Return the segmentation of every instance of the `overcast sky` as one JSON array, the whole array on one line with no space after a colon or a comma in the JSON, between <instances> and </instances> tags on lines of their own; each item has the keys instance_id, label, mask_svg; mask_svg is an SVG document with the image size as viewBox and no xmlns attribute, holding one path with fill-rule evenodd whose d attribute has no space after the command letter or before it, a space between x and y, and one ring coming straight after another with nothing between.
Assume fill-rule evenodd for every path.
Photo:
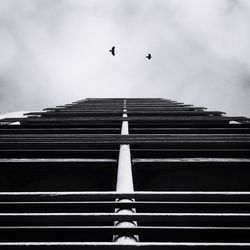
<instances>
[{"instance_id":1,"label":"overcast sky","mask_svg":"<svg viewBox=\"0 0 250 250\"><path fill-rule=\"evenodd\" d=\"M211 110L222 110L231 115L250 115L250 0L244 0L0 0L0 111L35 110L67 103L88 97L159 97L181 101L207 107ZM115 44L118 56L112 57L108 51ZM145 57L149 51L152 55L152 60L148 61Z\"/></svg>"}]
</instances>

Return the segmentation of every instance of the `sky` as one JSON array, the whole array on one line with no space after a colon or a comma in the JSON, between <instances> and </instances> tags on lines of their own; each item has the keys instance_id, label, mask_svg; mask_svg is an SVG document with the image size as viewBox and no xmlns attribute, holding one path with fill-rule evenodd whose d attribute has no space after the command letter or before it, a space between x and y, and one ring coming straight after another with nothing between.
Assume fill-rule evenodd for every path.
<instances>
[{"instance_id":1,"label":"sky","mask_svg":"<svg viewBox=\"0 0 250 250\"><path fill-rule=\"evenodd\" d=\"M224 111L228 114L250 116L250 0L244 0L0 0L0 111L38 110L92 97L160 97L206 107L210 110ZM112 46L116 46L117 53L114 58L108 51ZM145 59L147 53L152 53L152 60Z\"/></svg>"}]
</instances>

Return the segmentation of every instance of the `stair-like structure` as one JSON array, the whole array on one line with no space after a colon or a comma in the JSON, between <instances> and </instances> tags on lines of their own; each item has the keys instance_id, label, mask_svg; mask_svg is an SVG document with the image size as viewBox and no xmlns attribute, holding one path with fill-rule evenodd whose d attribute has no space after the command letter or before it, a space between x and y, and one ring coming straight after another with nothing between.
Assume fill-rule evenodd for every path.
<instances>
[{"instance_id":1,"label":"stair-like structure","mask_svg":"<svg viewBox=\"0 0 250 250\"><path fill-rule=\"evenodd\" d=\"M235 249L250 249L250 120L245 117L229 117L218 111L208 111L203 107L198 107L160 98L90 98L38 112L28 113L26 118L8 118L0 120L0 250L29 249L94 249L136 250L167 249L171 250L210 249L228 250Z\"/></svg>"}]
</instances>

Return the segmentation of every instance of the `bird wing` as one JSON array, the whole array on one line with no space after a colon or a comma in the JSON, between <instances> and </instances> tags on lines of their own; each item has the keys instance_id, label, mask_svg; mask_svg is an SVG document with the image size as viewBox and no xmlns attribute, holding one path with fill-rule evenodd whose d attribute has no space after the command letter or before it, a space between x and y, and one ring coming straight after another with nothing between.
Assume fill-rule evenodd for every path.
<instances>
[{"instance_id":1,"label":"bird wing","mask_svg":"<svg viewBox=\"0 0 250 250\"><path fill-rule=\"evenodd\" d=\"M115 54L115 46L113 46L110 51L114 57Z\"/></svg>"}]
</instances>

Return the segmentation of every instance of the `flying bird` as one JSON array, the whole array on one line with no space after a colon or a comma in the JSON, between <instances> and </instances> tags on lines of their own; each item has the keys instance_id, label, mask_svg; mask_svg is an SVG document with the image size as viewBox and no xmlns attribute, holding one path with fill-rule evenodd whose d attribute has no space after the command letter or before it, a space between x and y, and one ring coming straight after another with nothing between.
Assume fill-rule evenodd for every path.
<instances>
[{"instance_id":1,"label":"flying bird","mask_svg":"<svg viewBox=\"0 0 250 250\"><path fill-rule=\"evenodd\" d=\"M152 57L150 53L145 57L149 60L151 60Z\"/></svg>"},{"instance_id":2,"label":"flying bird","mask_svg":"<svg viewBox=\"0 0 250 250\"><path fill-rule=\"evenodd\" d=\"M111 50L108 51L111 52L112 55L115 56L115 47L114 45L111 49Z\"/></svg>"}]
</instances>

